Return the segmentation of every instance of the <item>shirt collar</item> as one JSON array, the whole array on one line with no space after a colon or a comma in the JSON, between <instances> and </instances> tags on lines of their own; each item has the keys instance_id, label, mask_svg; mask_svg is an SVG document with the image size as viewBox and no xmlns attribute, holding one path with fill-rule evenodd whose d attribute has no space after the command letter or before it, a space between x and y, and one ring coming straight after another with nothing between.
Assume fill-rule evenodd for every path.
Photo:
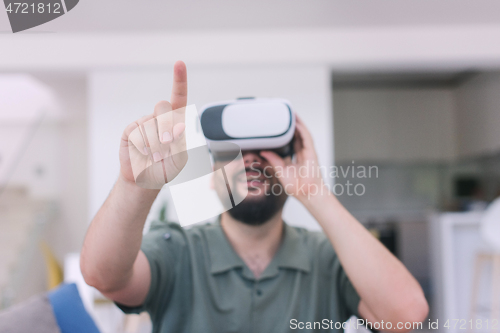
<instances>
[{"instance_id":1,"label":"shirt collar","mask_svg":"<svg viewBox=\"0 0 500 333\"><path fill-rule=\"evenodd\" d=\"M284 268L300 270L306 272L310 272L310 260L304 238L301 231L284 223L284 233L282 242L277 252L269 265L263 273L260 278L272 277L278 273L278 268ZM219 218L216 222L209 226L206 230L207 241L210 260L210 273L215 274L220 273L234 268L241 267L246 268L245 264L235 251L229 242L221 226Z\"/></svg>"},{"instance_id":2,"label":"shirt collar","mask_svg":"<svg viewBox=\"0 0 500 333\"><path fill-rule=\"evenodd\" d=\"M308 255L309 252L305 243L305 238L302 233L306 230L297 229L285 223L284 224L284 237L281 245L273 261L275 261L278 267L295 269L309 272L311 268L311 261Z\"/></svg>"},{"instance_id":3,"label":"shirt collar","mask_svg":"<svg viewBox=\"0 0 500 333\"><path fill-rule=\"evenodd\" d=\"M238 267L244 267L245 265L243 261L236 253L230 244L224 232L220 223L220 218L214 223L206 228L206 233L210 262L210 273L215 274L219 273Z\"/></svg>"}]
</instances>

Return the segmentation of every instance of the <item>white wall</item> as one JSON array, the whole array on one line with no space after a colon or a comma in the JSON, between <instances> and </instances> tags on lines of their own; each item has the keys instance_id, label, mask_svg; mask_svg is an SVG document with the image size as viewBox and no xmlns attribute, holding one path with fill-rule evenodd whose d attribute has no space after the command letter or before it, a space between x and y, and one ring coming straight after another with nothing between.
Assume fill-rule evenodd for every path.
<instances>
[{"instance_id":1,"label":"white wall","mask_svg":"<svg viewBox=\"0 0 500 333\"><path fill-rule=\"evenodd\" d=\"M331 165L333 160L333 140L331 110L330 70L326 67L314 66L222 66L213 67L192 66L188 64L189 104L195 104L199 109L205 103L244 96L273 97L280 97L289 99L297 112L312 131L321 164ZM160 100L170 98L172 70L160 70L114 71L96 71L91 74L89 80L90 105L89 120L89 174L90 178L89 205L90 215L94 215L106 198L119 173L118 146L121 134L126 125L138 118L153 111L154 105ZM302 225L312 228L319 228L310 215L296 202L289 202L286 208L285 220L295 225ZM162 193L166 198L169 193Z\"/></svg>"},{"instance_id":2,"label":"white wall","mask_svg":"<svg viewBox=\"0 0 500 333\"><path fill-rule=\"evenodd\" d=\"M52 222L46 234L51 247L61 261L66 253L73 251L79 251L88 225L87 182L87 125L86 121L87 103L87 84L85 76L80 74L68 75L60 75L56 74L48 75L36 74L35 77L53 93L59 106L57 117L49 115L44 117L29 144L12 177L10 185L26 186L34 198L52 200L57 203L58 213L57 220Z\"/></svg>"},{"instance_id":3,"label":"white wall","mask_svg":"<svg viewBox=\"0 0 500 333\"><path fill-rule=\"evenodd\" d=\"M57 170L57 146L59 142L55 128L56 122L60 120L60 106L53 89L28 74L5 74L0 76L0 187L9 184L15 186L29 187L31 194L39 197L54 198L57 192ZM44 173L36 172L36 168Z\"/></svg>"},{"instance_id":4,"label":"white wall","mask_svg":"<svg viewBox=\"0 0 500 333\"><path fill-rule=\"evenodd\" d=\"M450 159L456 157L456 142L454 106L454 93L452 89L436 88L431 89L405 88L344 88L334 90L335 136L336 162L369 160L393 162L422 161L436 161Z\"/></svg>"},{"instance_id":5,"label":"white wall","mask_svg":"<svg viewBox=\"0 0 500 333\"><path fill-rule=\"evenodd\" d=\"M52 248L61 261L67 252L74 251L79 251L88 224L87 183L87 125L86 120L87 104L87 83L84 75L44 75L38 74L34 77L46 86L54 95L59 106L59 114L55 117L49 114L43 119L30 141L28 146L17 166L9 185L26 186L34 198L54 200L58 206L58 219L51 223L47 236ZM17 128L23 125L19 122Z\"/></svg>"},{"instance_id":6,"label":"white wall","mask_svg":"<svg viewBox=\"0 0 500 333\"><path fill-rule=\"evenodd\" d=\"M59 144L58 158L59 200L60 206L59 219L47 233L51 245L61 261L68 252L80 251L89 221L88 208L88 157L87 114L88 108L87 77L82 74L54 75L38 75L39 79L50 87L55 93L61 106L62 114L61 120L58 124Z\"/></svg>"},{"instance_id":7,"label":"white wall","mask_svg":"<svg viewBox=\"0 0 500 333\"><path fill-rule=\"evenodd\" d=\"M46 269L43 256L39 249L39 241L45 240L61 263L68 252L79 251L88 223L87 186L87 153L86 110L87 102L85 77L81 75L59 74L43 75L39 73L35 75L23 75L43 88L50 103L38 103L38 96L24 86L17 86L12 82L8 87L11 92L2 91L0 118L0 154L5 157L5 170L13 169L12 173L3 173L4 177L0 181L0 187L7 178L7 189L5 193L10 209L4 212L0 233L5 232L18 236L7 239L1 244L0 253L15 260L15 264L9 267L0 267L0 273L8 271L12 279L9 283L14 289L14 302L21 301L46 290ZM55 209L44 226L36 225L39 213L50 207ZM16 200L9 188L26 188L27 198L21 196ZM22 101L11 103L13 107L5 106L10 99ZM45 116L40 120L40 116L43 112Z\"/></svg>"},{"instance_id":8,"label":"white wall","mask_svg":"<svg viewBox=\"0 0 500 333\"><path fill-rule=\"evenodd\" d=\"M2 155L0 185L5 181L9 187L25 187L32 199L50 201L57 204L57 220L51 221L47 236L51 246L61 260L68 251L79 251L88 222L87 207L87 154L86 109L87 105L86 82L84 75L57 74L47 75L37 74L2 76L4 80L14 79L9 87L11 92L3 91L2 106L8 104L9 98L14 101L11 106L3 107L0 119L0 155ZM28 85L16 84L22 77L33 86L38 87L41 92Z\"/></svg>"},{"instance_id":9,"label":"white wall","mask_svg":"<svg viewBox=\"0 0 500 333\"><path fill-rule=\"evenodd\" d=\"M496 152L500 150L500 73L485 73L477 76L465 83L457 89L457 119L459 152L461 156L465 157Z\"/></svg>"}]
</instances>

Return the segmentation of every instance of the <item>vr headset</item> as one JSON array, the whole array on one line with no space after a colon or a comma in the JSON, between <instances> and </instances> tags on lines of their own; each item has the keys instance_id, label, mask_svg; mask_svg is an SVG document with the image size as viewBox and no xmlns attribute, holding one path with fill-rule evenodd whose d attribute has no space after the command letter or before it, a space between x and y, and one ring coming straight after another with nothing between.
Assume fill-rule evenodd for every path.
<instances>
[{"instance_id":1,"label":"vr headset","mask_svg":"<svg viewBox=\"0 0 500 333\"><path fill-rule=\"evenodd\" d=\"M214 159L224 159L227 154L232 155L231 151L234 146L226 143L237 144L241 150L270 150L282 157L293 156L293 139L295 131L295 116L288 100L278 99L240 98L235 100L212 103L204 106L201 111L200 123L208 145Z\"/></svg>"}]
</instances>

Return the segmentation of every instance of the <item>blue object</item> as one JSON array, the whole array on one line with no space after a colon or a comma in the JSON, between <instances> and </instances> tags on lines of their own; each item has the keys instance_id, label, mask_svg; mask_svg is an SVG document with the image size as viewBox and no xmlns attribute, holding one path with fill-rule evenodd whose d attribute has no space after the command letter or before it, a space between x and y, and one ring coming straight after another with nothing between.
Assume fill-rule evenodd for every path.
<instances>
[{"instance_id":1,"label":"blue object","mask_svg":"<svg viewBox=\"0 0 500 333\"><path fill-rule=\"evenodd\" d=\"M76 284L72 283L73 284L62 284L54 290L48 293L48 297L53 309L57 323L59 326L61 333L99 333L99 330L93 320L87 312L80 297Z\"/></svg>"}]
</instances>

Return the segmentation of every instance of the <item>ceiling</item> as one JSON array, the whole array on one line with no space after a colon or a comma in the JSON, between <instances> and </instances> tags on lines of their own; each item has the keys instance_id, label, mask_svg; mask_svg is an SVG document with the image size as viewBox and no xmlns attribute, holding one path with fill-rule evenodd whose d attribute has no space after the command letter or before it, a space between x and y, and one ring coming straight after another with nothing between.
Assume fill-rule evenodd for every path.
<instances>
[{"instance_id":1,"label":"ceiling","mask_svg":"<svg viewBox=\"0 0 500 333\"><path fill-rule=\"evenodd\" d=\"M43 31L81 33L104 32L122 32L127 33L157 31L174 32L192 30L261 29L281 29L323 27L356 28L391 26L451 25L500 24L500 0L373 0L369 1L353 0L278 0L274 1L264 0L226 0L198 1L192 0L176 1L154 0L133 1L127 0L82 0L75 8L62 17L30 30L31 33ZM0 31L10 31L6 11L0 10Z\"/></svg>"}]
</instances>

